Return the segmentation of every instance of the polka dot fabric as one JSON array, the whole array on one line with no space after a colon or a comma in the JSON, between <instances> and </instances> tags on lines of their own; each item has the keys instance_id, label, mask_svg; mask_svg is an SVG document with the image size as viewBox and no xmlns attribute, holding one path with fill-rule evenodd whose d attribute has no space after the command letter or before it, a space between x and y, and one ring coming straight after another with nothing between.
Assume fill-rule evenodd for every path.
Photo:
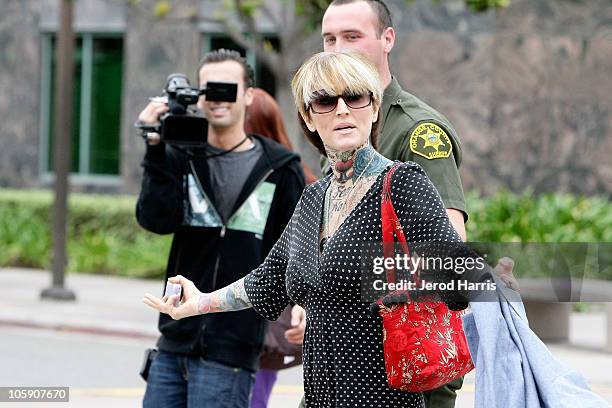
<instances>
[{"instance_id":1,"label":"polka dot fabric","mask_svg":"<svg viewBox=\"0 0 612 408\"><path fill-rule=\"evenodd\" d=\"M330 176L307 187L304 192L291 221L263 264L246 277L245 284L248 297L256 310L268 319L276 320L291 300L305 308L307 312L307 324L304 345L304 383L307 408L404 407L424 407L422 394L404 392L392 389L387 384L382 345L382 328L380 320L372 317L369 312L369 304L360 302L360 253L362 243L381 242L380 206L382 186L385 170L328 242L323 253L319 253L319 239L322 217L324 194L330 183ZM419 166L413 163L405 163L398 168L392 179L392 200L409 242L440 241L460 241L448 219L439 194Z\"/></svg>"}]
</instances>

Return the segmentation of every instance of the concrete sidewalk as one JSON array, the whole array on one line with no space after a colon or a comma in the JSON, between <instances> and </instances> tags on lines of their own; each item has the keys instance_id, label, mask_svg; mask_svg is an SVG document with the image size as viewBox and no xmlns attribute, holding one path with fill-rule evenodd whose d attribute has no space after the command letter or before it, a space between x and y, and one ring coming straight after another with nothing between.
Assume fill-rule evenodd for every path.
<instances>
[{"instance_id":1,"label":"concrete sidewalk","mask_svg":"<svg viewBox=\"0 0 612 408\"><path fill-rule=\"evenodd\" d=\"M66 278L66 287L74 291L77 297L76 302L62 302L40 299L40 292L51 285L51 273L47 271L15 268L0 269L0 287L4 288L0 303L0 324L18 325L114 335L157 338L157 313L143 304L141 300L145 292L161 294L163 287L162 281L121 278L101 275L69 274Z\"/></svg>"},{"instance_id":2,"label":"concrete sidewalk","mask_svg":"<svg viewBox=\"0 0 612 408\"><path fill-rule=\"evenodd\" d=\"M159 281L92 275L69 274L65 285L76 293L76 302L58 302L40 299L40 292L49 286L51 279L51 272L36 270L3 267L0 271L0 287L5 288L0 299L0 328L34 328L103 336L134 338L154 341L157 337L157 313L146 307L141 300L144 293L162 294L163 282ZM605 318L603 313L581 313L572 315L570 344L548 345L555 356L584 375L594 390L612 403L612 377L609 372L612 365L612 354L600 351L604 341ZM270 404L270 408L295 407L301 396L301 369L281 371ZM117 393L128 399L125 406L138 405L144 389L128 388L122 394L121 390L74 390L75 402L84 398L88 401L84 406L92 406L115 405L103 398L117 398ZM472 373L467 376L457 402L457 407L465 408L473 406L474 378Z\"/></svg>"}]
</instances>

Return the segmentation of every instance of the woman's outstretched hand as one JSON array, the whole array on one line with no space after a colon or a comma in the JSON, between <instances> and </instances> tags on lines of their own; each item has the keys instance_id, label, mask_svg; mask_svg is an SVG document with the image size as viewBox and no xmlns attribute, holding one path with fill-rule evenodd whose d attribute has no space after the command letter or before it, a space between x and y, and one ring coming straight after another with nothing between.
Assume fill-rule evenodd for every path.
<instances>
[{"instance_id":1,"label":"woman's outstretched hand","mask_svg":"<svg viewBox=\"0 0 612 408\"><path fill-rule=\"evenodd\" d=\"M180 275L168 279L168 282L181 285L182 289L182 300L178 307L173 306L180 295L165 296L160 299L152 294L146 293L143 298L144 303L162 313L170 315L175 321L183 318L200 314L198 306L200 298L203 294L197 288L193 282Z\"/></svg>"}]
</instances>

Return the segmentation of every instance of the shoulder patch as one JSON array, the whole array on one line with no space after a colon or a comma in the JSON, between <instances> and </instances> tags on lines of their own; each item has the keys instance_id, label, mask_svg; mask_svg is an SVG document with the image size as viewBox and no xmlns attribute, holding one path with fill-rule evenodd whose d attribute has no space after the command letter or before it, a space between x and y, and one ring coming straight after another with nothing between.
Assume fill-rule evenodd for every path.
<instances>
[{"instance_id":1,"label":"shoulder patch","mask_svg":"<svg viewBox=\"0 0 612 408\"><path fill-rule=\"evenodd\" d=\"M452 152L452 145L449 137L445 131L435 123L429 121L418 124L411 133L409 140L410 150L414 153L431 160L441 158L449 158Z\"/></svg>"}]
</instances>

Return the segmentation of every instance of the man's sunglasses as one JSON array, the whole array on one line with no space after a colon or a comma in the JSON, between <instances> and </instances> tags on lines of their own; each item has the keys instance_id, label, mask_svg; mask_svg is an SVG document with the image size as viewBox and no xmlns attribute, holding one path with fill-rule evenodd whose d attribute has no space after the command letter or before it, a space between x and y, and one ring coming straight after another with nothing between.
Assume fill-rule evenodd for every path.
<instances>
[{"instance_id":1,"label":"man's sunglasses","mask_svg":"<svg viewBox=\"0 0 612 408\"><path fill-rule=\"evenodd\" d=\"M360 109L369 106L372 102L372 91L367 94L362 94L344 93L341 95L330 96L332 95L321 95L316 97L309 105L309 109L316 114L323 114L331 112L336 109L340 97L348 107L352 109Z\"/></svg>"}]
</instances>

